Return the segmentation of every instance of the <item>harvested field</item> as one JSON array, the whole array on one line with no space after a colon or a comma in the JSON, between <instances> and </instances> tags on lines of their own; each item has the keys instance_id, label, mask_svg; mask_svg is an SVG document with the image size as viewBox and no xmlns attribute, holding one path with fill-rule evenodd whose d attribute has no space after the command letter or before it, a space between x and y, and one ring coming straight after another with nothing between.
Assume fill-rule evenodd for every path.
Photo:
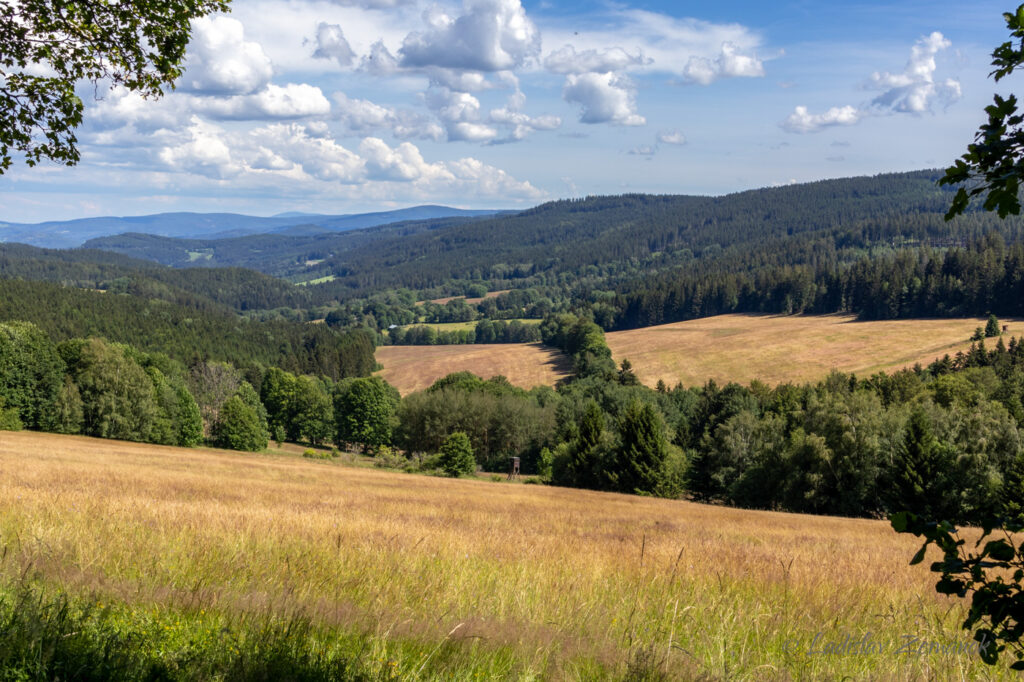
<instances>
[{"instance_id":1,"label":"harvested field","mask_svg":"<svg viewBox=\"0 0 1024 682\"><path fill-rule=\"evenodd\" d=\"M378 374L397 388L403 395L426 388L439 378L456 371L470 371L484 378L503 374L513 385L528 388L538 385L552 385L569 374L571 366L566 356L558 351L535 344L491 344L436 346L383 346L376 349L376 359L384 367Z\"/></svg>"},{"instance_id":2,"label":"harvested field","mask_svg":"<svg viewBox=\"0 0 1024 682\"><path fill-rule=\"evenodd\" d=\"M720 382L735 381L745 385L755 378L771 385L787 382L798 383L820 380L833 369L865 376L881 371L889 372L918 363L925 365L945 355L968 349L974 328L985 325L984 319L922 319L860 322L850 316L833 315L819 316L725 315L634 330L607 333L607 341L617 363L628 357L640 381L652 387L661 379L671 386L680 381L686 386L701 385L710 379ZM1024 324L1019 320L1003 320L1010 327L1007 335L1024 335Z\"/></svg>"}]
</instances>

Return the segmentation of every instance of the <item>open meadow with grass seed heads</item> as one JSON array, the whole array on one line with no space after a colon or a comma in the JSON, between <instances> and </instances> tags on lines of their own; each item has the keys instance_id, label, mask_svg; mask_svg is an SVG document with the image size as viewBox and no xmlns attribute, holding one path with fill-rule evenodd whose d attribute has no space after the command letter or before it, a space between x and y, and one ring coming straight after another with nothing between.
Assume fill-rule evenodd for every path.
<instances>
[{"instance_id":1,"label":"open meadow with grass seed heads","mask_svg":"<svg viewBox=\"0 0 1024 682\"><path fill-rule=\"evenodd\" d=\"M907 564L916 547L914 539L892 533L886 521L761 512L590 491L410 475L277 454L246 455L22 432L0 435L0 533L5 581L28 575L33 581L120 604L178 610L197 623L201 613L296 616L359 641L385 658L376 662L409 678L616 679L632 671L661 670L674 679L822 679L849 675L856 679L1015 679L1007 669L985 666L977 656L959 651L896 652L908 635L926 642L961 642L962 602L936 595L929 572ZM886 647L881 653L864 650L864 636Z\"/></svg>"}]
</instances>

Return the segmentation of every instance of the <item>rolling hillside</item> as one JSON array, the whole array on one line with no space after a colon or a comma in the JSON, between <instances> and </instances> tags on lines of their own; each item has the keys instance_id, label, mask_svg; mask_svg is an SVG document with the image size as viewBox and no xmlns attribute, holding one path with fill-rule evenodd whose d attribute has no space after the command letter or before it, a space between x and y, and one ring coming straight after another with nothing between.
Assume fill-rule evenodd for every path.
<instances>
[{"instance_id":1,"label":"rolling hillside","mask_svg":"<svg viewBox=\"0 0 1024 682\"><path fill-rule=\"evenodd\" d=\"M344 656L363 679L623 679L628 670L664 670L665 679L934 679L954 670L958 679L1012 679L1004 666L988 667L970 650L898 655L893 651L907 633L928 641L969 642L959 627L965 604L934 592L934 579L924 566L908 566L915 540L895 534L884 521L751 511L591 491L407 475L273 454L258 455L183 449L24 432L0 438L0 525L0 596L15 595L17 580L69 592L98 623L115 616L117 632L140 632L146 645L172 661L209 643L228 654L245 648L236 628L282 627L287 646L303 648L312 637L317 651ZM867 634L888 648L872 655L804 655L812 646Z\"/></svg>"},{"instance_id":2,"label":"rolling hillside","mask_svg":"<svg viewBox=\"0 0 1024 682\"><path fill-rule=\"evenodd\" d=\"M606 337L616 362L628 357L642 383L653 386L662 378L670 385L680 380L686 386L701 385L711 378L719 382L735 381L745 385L755 378L771 385L787 382L798 383L817 381L834 369L865 377L876 372L889 372L918 363L926 365L948 353L952 355L969 347L969 339L975 328L984 325L984 319L898 320L860 322L849 316L780 316L725 315L641 329L608 333ZM1009 335L1024 335L1024 324L1015 319L1009 325Z\"/></svg>"},{"instance_id":3,"label":"rolling hillside","mask_svg":"<svg viewBox=\"0 0 1024 682\"><path fill-rule=\"evenodd\" d=\"M139 216L117 217L112 216L30 224L0 222L0 242L14 242L54 248L76 247L91 239L126 233L141 233L172 238L195 238L218 239L265 233L300 234L308 235L323 232L340 232L409 220L420 220L447 217L472 217L492 215L499 212L494 210L464 210L442 206L427 205L389 211L356 214L330 215L299 213L285 213L269 217L261 217L228 213L165 213Z\"/></svg>"},{"instance_id":4,"label":"rolling hillside","mask_svg":"<svg viewBox=\"0 0 1024 682\"><path fill-rule=\"evenodd\" d=\"M986 321L974 318L876 321L859 322L854 317L837 315L811 316L725 315L697 320L605 334L617 364L628 357L639 379L652 388L660 378L670 386L680 381L686 386L702 386L708 379L746 384L756 378L771 385L786 382L818 381L834 369L863 376L929 362L967 348L972 331ZM375 357L384 367L380 374L405 394L429 386L432 381L451 372L467 370L486 377L503 373L514 384L528 388L539 383L552 384L570 372L567 362L557 362L551 351L538 344L502 346L379 347ZM1009 335L1024 336L1024 321L1006 320Z\"/></svg>"}]
</instances>

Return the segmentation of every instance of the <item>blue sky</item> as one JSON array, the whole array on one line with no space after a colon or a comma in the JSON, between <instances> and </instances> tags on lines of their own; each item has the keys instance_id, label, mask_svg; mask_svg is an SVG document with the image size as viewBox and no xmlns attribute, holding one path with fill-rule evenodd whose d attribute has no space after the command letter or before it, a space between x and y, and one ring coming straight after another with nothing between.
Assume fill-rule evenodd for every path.
<instances>
[{"instance_id":1,"label":"blue sky","mask_svg":"<svg viewBox=\"0 0 1024 682\"><path fill-rule=\"evenodd\" d=\"M561 197L628 192L718 194L792 182L948 165L969 142L996 87L988 77L991 48L1006 38L1001 5L993 2L569 2L505 0L426 2L419 0L235 0L232 13L196 22L187 70L176 91L158 101L143 101L129 93L82 85L87 117L79 135L84 160L77 168L16 166L0 179L0 220L19 222L170 211L228 211L264 215L293 210L329 213L363 212L431 202L467 207L522 207ZM1012 76L997 88L1005 93L1018 83Z\"/></svg>"}]
</instances>

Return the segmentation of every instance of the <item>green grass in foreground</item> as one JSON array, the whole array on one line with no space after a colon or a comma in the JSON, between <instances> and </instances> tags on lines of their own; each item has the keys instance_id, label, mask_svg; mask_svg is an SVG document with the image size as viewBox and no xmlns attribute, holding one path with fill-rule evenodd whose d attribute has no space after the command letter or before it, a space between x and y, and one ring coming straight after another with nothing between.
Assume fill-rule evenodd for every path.
<instances>
[{"instance_id":1,"label":"green grass in foreground","mask_svg":"<svg viewBox=\"0 0 1024 682\"><path fill-rule=\"evenodd\" d=\"M126 682L160 680L241 680L326 681L532 679L538 676L522 668L511 651L479 649L475 643L450 640L426 643L392 640L386 632L355 633L315 626L302 617L282 618L269 615L227 615L205 611L130 604L97 596L83 597L21 579L0 585L0 680L116 680ZM581 671L582 677L604 677L600 670Z\"/></svg>"}]
</instances>

